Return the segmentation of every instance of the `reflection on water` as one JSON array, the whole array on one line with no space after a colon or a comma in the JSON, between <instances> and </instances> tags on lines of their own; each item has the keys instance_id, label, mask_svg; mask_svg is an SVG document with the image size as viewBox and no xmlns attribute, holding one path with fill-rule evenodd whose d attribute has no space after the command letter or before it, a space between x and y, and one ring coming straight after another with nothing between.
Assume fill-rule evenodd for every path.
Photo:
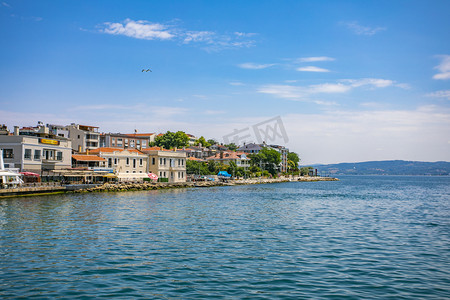
<instances>
[{"instance_id":1,"label":"reflection on water","mask_svg":"<svg viewBox=\"0 0 450 300\"><path fill-rule=\"evenodd\" d=\"M78 194L7 199L0 200L0 272L2 280L0 296L6 298L41 296L47 297L168 298L309 298L450 298L450 209L450 177L349 177L338 182L294 183L198 189L157 190L145 192Z\"/></svg>"}]
</instances>

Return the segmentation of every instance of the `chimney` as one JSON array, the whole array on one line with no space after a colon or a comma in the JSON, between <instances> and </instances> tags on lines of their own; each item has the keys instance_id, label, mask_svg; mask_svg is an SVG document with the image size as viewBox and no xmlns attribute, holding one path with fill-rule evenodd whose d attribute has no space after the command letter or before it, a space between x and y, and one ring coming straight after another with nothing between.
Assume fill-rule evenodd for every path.
<instances>
[{"instance_id":1,"label":"chimney","mask_svg":"<svg viewBox=\"0 0 450 300\"><path fill-rule=\"evenodd\" d=\"M19 135L19 126L14 126L14 135L17 136Z\"/></svg>"},{"instance_id":2,"label":"chimney","mask_svg":"<svg viewBox=\"0 0 450 300\"><path fill-rule=\"evenodd\" d=\"M89 155L89 149L86 149L86 155Z\"/></svg>"}]
</instances>

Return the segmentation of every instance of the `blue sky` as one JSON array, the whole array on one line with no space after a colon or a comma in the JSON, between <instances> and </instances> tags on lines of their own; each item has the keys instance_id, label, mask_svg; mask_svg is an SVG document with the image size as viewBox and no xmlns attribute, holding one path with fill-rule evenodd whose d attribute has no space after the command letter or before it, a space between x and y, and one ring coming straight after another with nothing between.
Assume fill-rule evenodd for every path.
<instances>
[{"instance_id":1,"label":"blue sky","mask_svg":"<svg viewBox=\"0 0 450 300\"><path fill-rule=\"evenodd\" d=\"M12 126L36 125L37 121L62 125L76 123L97 126L104 132L164 132L168 130L180 130L220 141L235 129L240 130L279 116L283 122L288 138L287 146L300 155L303 163L327 163L393 159L432 161L443 160L450 161L450 84L449 1L20 1L0 0L0 122ZM149 67L153 72L140 72Z\"/></svg>"}]
</instances>

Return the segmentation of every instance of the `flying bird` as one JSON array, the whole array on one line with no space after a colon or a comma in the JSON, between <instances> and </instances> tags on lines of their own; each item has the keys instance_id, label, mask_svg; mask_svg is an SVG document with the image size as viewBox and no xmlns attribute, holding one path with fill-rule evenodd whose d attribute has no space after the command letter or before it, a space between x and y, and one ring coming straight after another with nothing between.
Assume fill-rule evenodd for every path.
<instances>
[{"instance_id":1,"label":"flying bird","mask_svg":"<svg viewBox=\"0 0 450 300\"><path fill-rule=\"evenodd\" d=\"M151 69L146 69L148 70L142 69L142 72L152 72Z\"/></svg>"}]
</instances>

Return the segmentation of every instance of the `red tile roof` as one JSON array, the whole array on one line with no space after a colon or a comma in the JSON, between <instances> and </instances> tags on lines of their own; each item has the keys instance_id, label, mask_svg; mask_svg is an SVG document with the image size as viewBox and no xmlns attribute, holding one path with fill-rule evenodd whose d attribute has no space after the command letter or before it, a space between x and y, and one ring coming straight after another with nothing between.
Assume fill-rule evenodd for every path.
<instances>
[{"instance_id":1,"label":"red tile roof","mask_svg":"<svg viewBox=\"0 0 450 300\"><path fill-rule=\"evenodd\" d=\"M135 149L129 148L126 149L122 148L105 147L101 147L93 150L91 150L88 152L96 154L102 152L107 153L120 152L127 151L132 153L143 154L141 151Z\"/></svg>"},{"instance_id":2,"label":"red tile roof","mask_svg":"<svg viewBox=\"0 0 450 300\"><path fill-rule=\"evenodd\" d=\"M72 155L72 158L78 161L105 161L107 160L103 158L95 155Z\"/></svg>"},{"instance_id":3,"label":"red tile roof","mask_svg":"<svg viewBox=\"0 0 450 300\"><path fill-rule=\"evenodd\" d=\"M204 162L207 160L197 158L195 157L188 157L187 160L196 161Z\"/></svg>"}]
</instances>

